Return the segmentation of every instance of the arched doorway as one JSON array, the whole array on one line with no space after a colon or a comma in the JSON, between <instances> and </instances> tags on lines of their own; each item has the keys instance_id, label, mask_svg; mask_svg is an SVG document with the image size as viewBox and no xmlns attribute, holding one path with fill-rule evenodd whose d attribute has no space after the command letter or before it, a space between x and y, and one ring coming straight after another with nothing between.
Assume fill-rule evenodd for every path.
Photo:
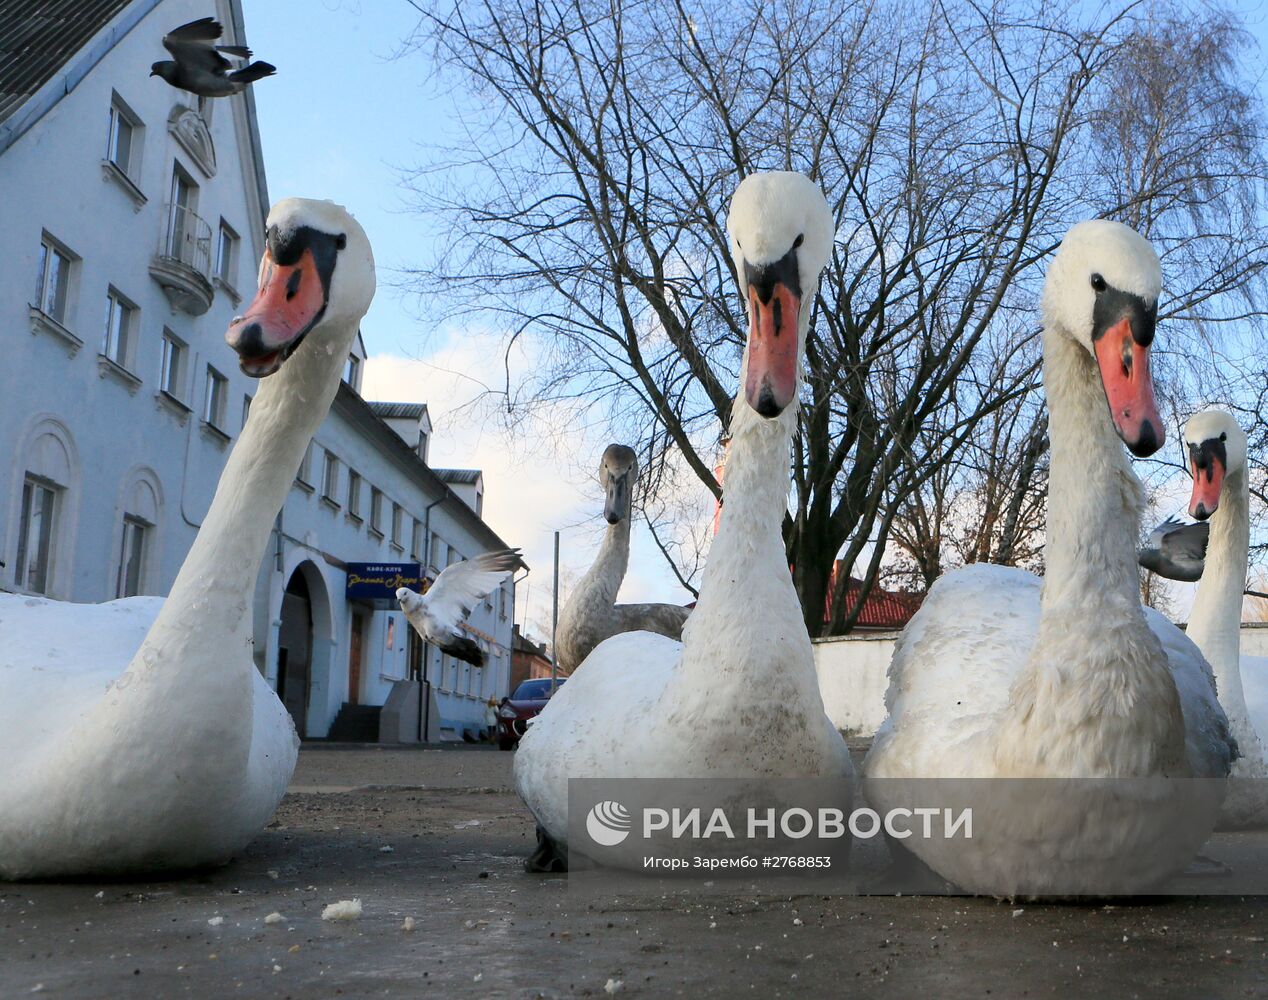
<instances>
[{"instance_id":1,"label":"arched doorway","mask_svg":"<svg viewBox=\"0 0 1268 1000\"><path fill-rule=\"evenodd\" d=\"M281 618L278 639L277 694L291 715L297 731L302 734L306 733L307 712L311 682L313 643L313 617L308 583L301 568L296 568L283 592Z\"/></svg>"}]
</instances>

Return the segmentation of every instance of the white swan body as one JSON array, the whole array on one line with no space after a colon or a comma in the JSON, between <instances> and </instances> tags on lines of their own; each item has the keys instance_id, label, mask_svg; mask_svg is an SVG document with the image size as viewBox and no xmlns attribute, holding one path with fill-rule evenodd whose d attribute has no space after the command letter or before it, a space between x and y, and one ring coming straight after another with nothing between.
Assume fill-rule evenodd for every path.
<instances>
[{"instance_id":1,"label":"white swan body","mask_svg":"<svg viewBox=\"0 0 1268 1000\"><path fill-rule=\"evenodd\" d=\"M596 560L572 592L560 612L556 636L556 657L562 673L571 674L602 640L618 634L635 631L654 632L676 640L681 638L683 626L691 610L685 606L657 603L617 605L615 601L628 567L633 489L638 473L636 453L626 445L610 444L601 457L599 477L606 493L604 515L609 524Z\"/></svg>"},{"instance_id":2,"label":"white swan body","mask_svg":"<svg viewBox=\"0 0 1268 1000\"><path fill-rule=\"evenodd\" d=\"M681 643L646 631L620 634L601 643L553 698L520 743L514 769L516 787L548 839L560 848L567 843L569 778L832 777L851 782L852 770L845 744L825 714L815 674L812 650L788 568L780 530L787 499L790 442L796 420L796 392L814 288L831 249L833 224L822 194L802 175L785 173L750 175L735 193L728 224L739 281L750 302L752 327L731 422L732 439L726 474L726 503L705 571L696 608L687 622ZM771 302L783 302L783 339L776 310L772 337ZM786 318L796 316L795 338Z\"/></svg>"},{"instance_id":3,"label":"white swan body","mask_svg":"<svg viewBox=\"0 0 1268 1000\"><path fill-rule=\"evenodd\" d=\"M1042 786L992 785L991 817L968 839L933 841L912 837L903 844L938 873L967 891L999 895L1067 895L1145 889L1185 866L1210 830L1214 817L1193 816L1193 784L1153 779L1225 776L1233 752L1209 667L1182 632L1140 604L1135 551L1142 491L1114 429L1140 454L1161 445L1147 364L1161 271L1150 244L1124 226L1098 220L1073 227L1052 263L1045 286L1044 377L1050 410L1051 466L1045 579L1002 567L972 566L940 578L896 645L886 700L889 713L864 764L865 794L878 809L910 804L904 778L1079 779ZM1223 781L1202 790L1219 798ZM1094 779L1118 779L1111 791Z\"/></svg>"},{"instance_id":4,"label":"white swan body","mask_svg":"<svg viewBox=\"0 0 1268 1000\"><path fill-rule=\"evenodd\" d=\"M224 863L258 834L282 797L294 767L298 742L287 712L257 672L251 654L251 596L271 528L310 440L334 399L347 349L374 292L373 259L361 228L337 205L290 199L273 207L258 299L228 334L248 374L269 375L286 362L286 371L262 383L239 441L227 462L210 509L166 600L132 599L97 605L72 605L10 595L0 602L0 755L0 877L17 878L115 874L187 869Z\"/></svg>"},{"instance_id":5,"label":"white swan body","mask_svg":"<svg viewBox=\"0 0 1268 1000\"><path fill-rule=\"evenodd\" d=\"M1268 824L1268 765L1256 722L1251 716L1243 683L1243 659L1240 655L1240 623L1248 560L1249 534L1249 483L1246 458L1247 436L1231 415L1219 410L1208 410L1191 416L1184 430L1194 481L1190 515L1209 519L1210 529L1201 576L1186 632L1207 658L1214 672L1219 699L1240 752L1231 769L1228 793L1221 811L1219 826L1227 830ZM1256 684L1256 703L1263 705L1268 694L1264 684ZM1247 669L1247 678L1262 679L1262 670Z\"/></svg>"}]
</instances>

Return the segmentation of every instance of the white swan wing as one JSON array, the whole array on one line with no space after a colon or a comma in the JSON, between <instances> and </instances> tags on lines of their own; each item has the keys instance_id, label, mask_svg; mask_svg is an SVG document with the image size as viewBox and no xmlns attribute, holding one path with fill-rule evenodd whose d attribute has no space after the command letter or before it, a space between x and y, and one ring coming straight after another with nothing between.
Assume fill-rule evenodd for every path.
<instances>
[{"instance_id":1,"label":"white swan wing","mask_svg":"<svg viewBox=\"0 0 1268 1000\"><path fill-rule=\"evenodd\" d=\"M897 642L890 666L886 705L889 715L878 732L864 768L868 777L938 777L990 775L989 761L976 759L974 742L991 728L1008 701L1011 685L1026 660L1038 629L1040 580L1025 571L992 565L972 565L947 574L937 580Z\"/></svg>"},{"instance_id":2,"label":"white swan wing","mask_svg":"<svg viewBox=\"0 0 1268 1000\"><path fill-rule=\"evenodd\" d=\"M1225 777L1228 773L1235 746L1229 732L1228 720L1218 701L1215 680L1211 667L1196 645L1172 623L1154 609L1145 607L1145 614L1151 629L1163 644L1177 689L1185 722L1187 757L1196 777Z\"/></svg>"},{"instance_id":3,"label":"white swan wing","mask_svg":"<svg viewBox=\"0 0 1268 1000\"><path fill-rule=\"evenodd\" d=\"M472 559L453 564L440 573L435 582L422 599L422 606L438 628L453 634L481 600L501 583L507 574L513 570L521 557L518 549L505 549L486 552Z\"/></svg>"},{"instance_id":4,"label":"white swan wing","mask_svg":"<svg viewBox=\"0 0 1268 1000\"><path fill-rule=\"evenodd\" d=\"M43 742L63 736L105 694L110 684L123 674L163 605L162 597L136 597L100 604L77 604L11 594L0 594L0 757L10 762L28 758Z\"/></svg>"},{"instance_id":5,"label":"white swan wing","mask_svg":"<svg viewBox=\"0 0 1268 1000\"><path fill-rule=\"evenodd\" d=\"M613 778L634 776L625 764L632 759L642 763L638 776L654 777L656 755L648 756L644 742L658 717L657 705L681 657L682 643L657 634L642 631L618 634L599 644L559 689L520 742L513 765L516 790L540 824L556 841L567 841L568 779L573 778ZM675 763L667 751L663 774L674 774Z\"/></svg>"}]
</instances>

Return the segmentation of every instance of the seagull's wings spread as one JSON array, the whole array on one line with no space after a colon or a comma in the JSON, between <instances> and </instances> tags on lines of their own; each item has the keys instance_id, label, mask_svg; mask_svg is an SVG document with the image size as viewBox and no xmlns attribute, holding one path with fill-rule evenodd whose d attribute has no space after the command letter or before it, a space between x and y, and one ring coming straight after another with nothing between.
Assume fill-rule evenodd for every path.
<instances>
[{"instance_id":1,"label":"seagull's wings spread","mask_svg":"<svg viewBox=\"0 0 1268 1000\"><path fill-rule=\"evenodd\" d=\"M472 559L451 565L442 572L423 598L429 615L440 625L453 631L486 595L499 585L508 572L513 570L520 557L519 549L505 549L487 552Z\"/></svg>"},{"instance_id":2,"label":"seagull's wings spread","mask_svg":"<svg viewBox=\"0 0 1268 1000\"><path fill-rule=\"evenodd\" d=\"M199 69L220 74L233 65L218 52L212 43L221 37L223 29L220 23L211 17L205 17L177 27L163 37L164 46L179 64L190 70Z\"/></svg>"}]
</instances>

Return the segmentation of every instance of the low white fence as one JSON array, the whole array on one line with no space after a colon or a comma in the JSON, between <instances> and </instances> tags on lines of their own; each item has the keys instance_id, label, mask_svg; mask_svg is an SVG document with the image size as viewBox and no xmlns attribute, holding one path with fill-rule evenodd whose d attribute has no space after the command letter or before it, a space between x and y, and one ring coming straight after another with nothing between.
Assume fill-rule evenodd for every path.
<instances>
[{"instance_id":1,"label":"low white fence","mask_svg":"<svg viewBox=\"0 0 1268 1000\"><path fill-rule=\"evenodd\" d=\"M827 714L839 730L851 736L871 736L885 719L884 697L887 685L887 670L899 632L871 632L814 640L813 645L820 688Z\"/></svg>"},{"instance_id":2,"label":"low white fence","mask_svg":"<svg viewBox=\"0 0 1268 1000\"><path fill-rule=\"evenodd\" d=\"M838 729L850 736L870 737L885 719L884 697L887 686L887 670L899 632L876 632L813 640L814 653L820 688L827 714ZM1268 657L1268 623L1243 623L1241 630L1241 654L1251 656Z\"/></svg>"}]
</instances>

